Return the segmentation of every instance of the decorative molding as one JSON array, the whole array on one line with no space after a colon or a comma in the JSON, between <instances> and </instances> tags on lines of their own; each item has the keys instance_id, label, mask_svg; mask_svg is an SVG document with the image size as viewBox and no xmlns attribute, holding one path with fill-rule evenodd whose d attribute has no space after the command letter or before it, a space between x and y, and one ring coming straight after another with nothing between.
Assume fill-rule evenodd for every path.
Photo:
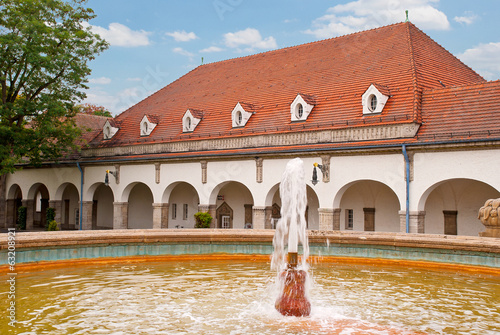
<instances>
[{"instance_id":1,"label":"decorative molding","mask_svg":"<svg viewBox=\"0 0 500 335\"><path fill-rule=\"evenodd\" d=\"M202 173L201 177L203 185L207 183L207 161L200 161L201 165Z\"/></svg>"},{"instance_id":2,"label":"decorative molding","mask_svg":"<svg viewBox=\"0 0 500 335\"><path fill-rule=\"evenodd\" d=\"M408 124L398 124L379 126L373 126L315 131L305 131L293 133L281 133L265 135L259 135L240 137L232 137L215 139L193 140L170 142L155 144L138 144L134 145L104 148L95 148L85 149L81 152L83 157L104 157L128 155L138 155L171 152L169 153L182 152L191 152L211 150L252 148L309 144L353 142L360 141L393 139L414 137L420 126L417 122Z\"/></svg>"},{"instance_id":3,"label":"decorative molding","mask_svg":"<svg viewBox=\"0 0 500 335\"><path fill-rule=\"evenodd\" d=\"M116 184L118 185L120 182L120 166L119 164L116 164L114 165L115 169L115 176Z\"/></svg>"},{"instance_id":4,"label":"decorative molding","mask_svg":"<svg viewBox=\"0 0 500 335\"><path fill-rule=\"evenodd\" d=\"M323 177L322 181L325 183L331 182L330 181L330 160L331 156L327 155L323 155L321 156L322 162L322 167L323 165L322 173Z\"/></svg>"},{"instance_id":5,"label":"decorative molding","mask_svg":"<svg viewBox=\"0 0 500 335\"><path fill-rule=\"evenodd\" d=\"M160 182L160 178L161 164L159 163L155 163L155 180L156 184L159 184Z\"/></svg>"},{"instance_id":6,"label":"decorative molding","mask_svg":"<svg viewBox=\"0 0 500 335\"><path fill-rule=\"evenodd\" d=\"M258 183L262 183L263 181L263 158L257 157L256 160L256 182Z\"/></svg>"}]
</instances>

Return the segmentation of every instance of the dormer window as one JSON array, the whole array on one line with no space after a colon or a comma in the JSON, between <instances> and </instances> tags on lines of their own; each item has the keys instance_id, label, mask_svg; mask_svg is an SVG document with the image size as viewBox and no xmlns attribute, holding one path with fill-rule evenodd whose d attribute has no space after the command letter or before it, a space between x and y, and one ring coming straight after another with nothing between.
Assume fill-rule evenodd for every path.
<instances>
[{"instance_id":1,"label":"dormer window","mask_svg":"<svg viewBox=\"0 0 500 335\"><path fill-rule=\"evenodd\" d=\"M255 112L255 106L251 104L245 103L241 103L239 102L235 107L232 112L232 127L235 128L240 127L244 127L250 118Z\"/></svg>"},{"instance_id":2,"label":"dormer window","mask_svg":"<svg viewBox=\"0 0 500 335\"><path fill-rule=\"evenodd\" d=\"M144 115L143 119L141 120L140 127L140 135L142 136L146 136L150 135L157 125L157 123L153 123L152 121L153 121L157 122L155 117L151 116Z\"/></svg>"},{"instance_id":3,"label":"dormer window","mask_svg":"<svg viewBox=\"0 0 500 335\"><path fill-rule=\"evenodd\" d=\"M362 96L363 113L364 115L377 114L381 113L386 103L390 96L390 93L387 87L380 85L372 84Z\"/></svg>"},{"instance_id":4,"label":"dormer window","mask_svg":"<svg viewBox=\"0 0 500 335\"><path fill-rule=\"evenodd\" d=\"M105 123L103 127L103 138L104 140L108 140L110 139L118 132L119 128L114 126L115 124L114 120L108 119Z\"/></svg>"},{"instance_id":5,"label":"dormer window","mask_svg":"<svg viewBox=\"0 0 500 335\"><path fill-rule=\"evenodd\" d=\"M189 132L193 132L197 126L201 121L205 112L197 110L192 109L188 109L185 113L183 117L182 123L183 131L184 133Z\"/></svg>"},{"instance_id":6,"label":"dormer window","mask_svg":"<svg viewBox=\"0 0 500 335\"><path fill-rule=\"evenodd\" d=\"M290 108L291 112L291 121L305 121L308 117L312 110L316 104L315 99L313 96L302 94L298 94L294 101L292 103Z\"/></svg>"}]
</instances>

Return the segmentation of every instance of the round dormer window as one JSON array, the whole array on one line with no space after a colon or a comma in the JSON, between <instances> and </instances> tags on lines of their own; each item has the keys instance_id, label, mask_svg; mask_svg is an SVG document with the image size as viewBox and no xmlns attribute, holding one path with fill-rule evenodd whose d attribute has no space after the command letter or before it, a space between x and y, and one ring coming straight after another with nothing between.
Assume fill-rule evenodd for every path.
<instances>
[{"instance_id":1,"label":"round dormer window","mask_svg":"<svg viewBox=\"0 0 500 335\"><path fill-rule=\"evenodd\" d=\"M191 118L189 117L187 117L185 123L186 130L191 130L192 122Z\"/></svg>"},{"instance_id":2,"label":"round dormer window","mask_svg":"<svg viewBox=\"0 0 500 335\"><path fill-rule=\"evenodd\" d=\"M241 111L237 111L235 117L235 121L238 126L240 126L242 123L243 116Z\"/></svg>"},{"instance_id":3,"label":"round dormer window","mask_svg":"<svg viewBox=\"0 0 500 335\"><path fill-rule=\"evenodd\" d=\"M109 126L107 127L105 127L104 131L104 135L105 139L109 139L111 135L111 130Z\"/></svg>"},{"instance_id":4,"label":"round dormer window","mask_svg":"<svg viewBox=\"0 0 500 335\"><path fill-rule=\"evenodd\" d=\"M296 108L296 115L297 119L301 119L303 116L304 111L303 108L302 104L299 103Z\"/></svg>"},{"instance_id":5,"label":"round dormer window","mask_svg":"<svg viewBox=\"0 0 500 335\"><path fill-rule=\"evenodd\" d=\"M149 123L145 122L143 124L143 133L146 134L147 134L148 130L148 124Z\"/></svg>"},{"instance_id":6,"label":"round dormer window","mask_svg":"<svg viewBox=\"0 0 500 335\"><path fill-rule=\"evenodd\" d=\"M369 96L368 101L368 109L372 112L374 112L376 110L377 106L377 99L376 95L373 94Z\"/></svg>"}]
</instances>

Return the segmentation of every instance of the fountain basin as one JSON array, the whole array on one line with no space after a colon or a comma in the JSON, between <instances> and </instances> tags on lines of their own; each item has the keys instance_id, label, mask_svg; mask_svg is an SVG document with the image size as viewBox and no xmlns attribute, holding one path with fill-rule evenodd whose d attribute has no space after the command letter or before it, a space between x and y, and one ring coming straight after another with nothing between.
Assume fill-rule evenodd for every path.
<instances>
[{"instance_id":1,"label":"fountain basin","mask_svg":"<svg viewBox=\"0 0 500 335\"><path fill-rule=\"evenodd\" d=\"M16 269L20 271L25 267L47 266L49 263L66 262L110 261L122 257L163 257L189 255L252 255L256 257L267 257L273 253L272 242L275 230L216 230L212 229L194 230L172 230L127 230L56 232L17 232L15 241ZM368 232L322 231L309 231L310 255L317 258L339 260L344 259L350 262L412 262L416 264L423 262L425 266L476 268L477 271L500 271L500 239L484 237ZM7 234L0 239L0 272L8 272L7 255L8 249Z\"/></svg>"}]
</instances>

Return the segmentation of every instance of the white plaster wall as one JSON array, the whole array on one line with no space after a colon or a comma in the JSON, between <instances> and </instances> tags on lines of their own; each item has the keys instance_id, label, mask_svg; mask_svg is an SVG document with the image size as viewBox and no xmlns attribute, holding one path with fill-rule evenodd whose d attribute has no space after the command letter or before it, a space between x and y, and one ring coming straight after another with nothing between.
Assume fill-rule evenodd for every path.
<instances>
[{"instance_id":1,"label":"white plaster wall","mask_svg":"<svg viewBox=\"0 0 500 335\"><path fill-rule=\"evenodd\" d=\"M12 174L7 176L6 185L7 192L13 184L17 184L21 188L23 199L28 199L28 192L33 185L37 183L42 183L47 187L49 194L51 200L62 200L60 199L55 199L56 192L60 185L66 183L70 183L80 186L80 173L77 167L52 168L26 169L17 171Z\"/></svg>"},{"instance_id":2,"label":"white plaster wall","mask_svg":"<svg viewBox=\"0 0 500 335\"><path fill-rule=\"evenodd\" d=\"M410 186L410 209L415 211L424 209L428 195L438 183L446 180L463 178L476 180L488 184L500 192L500 178L498 178L498 168L499 164L496 158L498 155L498 150L470 150L468 151L457 151L416 153L414 157L414 181Z\"/></svg>"},{"instance_id":3,"label":"white plaster wall","mask_svg":"<svg viewBox=\"0 0 500 335\"><path fill-rule=\"evenodd\" d=\"M153 201L153 197L151 191L146 185L139 183L134 186L131 191L128 200L129 204L128 209L128 229L147 229L153 227L153 209L152 205Z\"/></svg>"}]
</instances>

